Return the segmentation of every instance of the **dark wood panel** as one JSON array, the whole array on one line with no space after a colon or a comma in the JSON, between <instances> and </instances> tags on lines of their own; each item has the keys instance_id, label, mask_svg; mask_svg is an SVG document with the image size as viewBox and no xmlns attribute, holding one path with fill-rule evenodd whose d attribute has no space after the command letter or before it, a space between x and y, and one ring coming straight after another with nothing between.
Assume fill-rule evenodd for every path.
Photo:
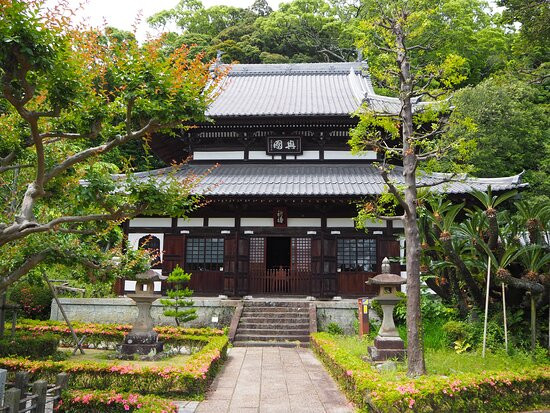
<instances>
[{"instance_id":1,"label":"dark wood panel","mask_svg":"<svg viewBox=\"0 0 550 413\"><path fill-rule=\"evenodd\" d=\"M400 254L400 245L399 240L395 239L387 239L383 238L378 240L377 256L378 266L378 271L381 272L381 266L382 260L386 257L390 259L391 265L391 272L395 274L400 275L400 269L401 267L399 262Z\"/></svg>"},{"instance_id":2,"label":"dark wood panel","mask_svg":"<svg viewBox=\"0 0 550 413\"><path fill-rule=\"evenodd\" d=\"M199 293L206 294L219 294L223 291L224 283L224 271L193 271L191 277L189 284L189 288L193 290L195 294Z\"/></svg>"},{"instance_id":3,"label":"dark wood panel","mask_svg":"<svg viewBox=\"0 0 550 413\"><path fill-rule=\"evenodd\" d=\"M186 239L185 235L175 234L165 234L164 239L162 270L164 275L169 275L172 270L178 265L182 268L185 268L185 245Z\"/></svg>"},{"instance_id":4,"label":"dark wood panel","mask_svg":"<svg viewBox=\"0 0 550 413\"><path fill-rule=\"evenodd\" d=\"M344 296L363 296L372 297L378 295L378 287L365 284L369 278L375 277L376 273L370 272L340 272L338 275L338 283L339 289L338 294Z\"/></svg>"}]
</instances>

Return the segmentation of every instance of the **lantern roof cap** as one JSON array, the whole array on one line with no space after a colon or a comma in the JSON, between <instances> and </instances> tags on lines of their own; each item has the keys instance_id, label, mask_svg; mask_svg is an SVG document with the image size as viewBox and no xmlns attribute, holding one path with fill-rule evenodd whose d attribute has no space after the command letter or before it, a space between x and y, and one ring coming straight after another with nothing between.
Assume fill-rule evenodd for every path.
<instances>
[{"instance_id":1,"label":"lantern roof cap","mask_svg":"<svg viewBox=\"0 0 550 413\"><path fill-rule=\"evenodd\" d=\"M166 279L167 277L162 276L152 269L150 269L142 273L139 273L135 276L136 280L145 281L160 281Z\"/></svg>"},{"instance_id":2,"label":"lantern roof cap","mask_svg":"<svg viewBox=\"0 0 550 413\"><path fill-rule=\"evenodd\" d=\"M406 279L396 274L387 273L383 273L376 276L368 280L369 284L382 285L400 285L406 283Z\"/></svg>"}]
</instances>

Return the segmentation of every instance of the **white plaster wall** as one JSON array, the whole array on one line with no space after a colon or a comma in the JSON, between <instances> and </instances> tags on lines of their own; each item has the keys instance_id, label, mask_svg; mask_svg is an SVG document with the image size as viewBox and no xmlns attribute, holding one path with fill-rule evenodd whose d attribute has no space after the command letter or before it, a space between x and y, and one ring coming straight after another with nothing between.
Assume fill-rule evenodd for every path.
<instances>
[{"instance_id":1,"label":"white plaster wall","mask_svg":"<svg viewBox=\"0 0 550 413\"><path fill-rule=\"evenodd\" d=\"M130 247L134 250L138 248L139 239L145 236L151 235L157 237L160 241L160 258L162 262L163 253L164 241L164 234L162 233L129 233L128 236L128 240Z\"/></svg>"},{"instance_id":2,"label":"white plaster wall","mask_svg":"<svg viewBox=\"0 0 550 413\"><path fill-rule=\"evenodd\" d=\"M271 217L264 218L256 217L252 217L248 218L241 218L241 227L273 227L273 218Z\"/></svg>"},{"instance_id":3,"label":"white plaster wall","mask_svg":"<svg viewBox=\"0 0 550 413\"><path fill-rule=\"evenodd\" d=\"M196 160L240 160L244 159L244 151L211 151L213 152L205 151L197 151L193 153L193 159Z\"/></svg>"},{"instance_id":4,"label":"white plaster wall","mask_svg":"<svg viewBox=\"0 0 550 413\"><path fill-rule=\"evenodd\" d=\"M375 160L377 159L376 152L372 151L367 151L360 155L355 155L348 151L343 151L326 150L324 153L324 160L347 160L358 159Z\"/></svg>"},{"instance_id":5,"label":"white plaster wall","mask_svg":"<svg viewBox=\"0 0 550 413\"><path fill-rule=\"evenodd\" d=\"M355 227L355 223L353 219L354 218L327 218L327 227L332 228L353 228Z\"/></svg>"},{"instance_id":6,"label":"white plaster wall","mask_svg":"<svg viewBox=\"0 0 550 413\"><path fill-rule=\"evenodd\" d=\"M204 218L178 218L177 222L177 226L180 227L203 227L204 225Z\"/></svg>"},{"instance_id":7,"label":"white plaster wall","mask_svg":"<svg viewBox=\"0 0 550 413\"><path fill-rule=\"evenodd\" d=\"M249 151L249 155L248 156L250 160L271 160L272 158L272 156L265 153L267 152L263 151Z\"/></svg>"},{"instance_id":8,"label":"white plaster wall","mask_svg":"<svg viewBox=\"0 0 550 413\"><path fill-rule=\"evenodd\" d=\"M172 218L157 218L143 217L141 218L135 218L130 220L129 225L131 227L171 227Z\"/></svg>"},{"instance_id":9,"label":"white plaster wall","mask_svg":"<svg viewBox=\"0 0 550 413\"><path fill-rule=\"evenodd\" d=\"M393 227L396 228L404 228L404 224L402 220L394 220L393 223Z\"/></svg>"},{"instance_id":10,"label":"white plaster wall","mask_svg":"<svg viewBox=\"0 0 550 413\"><path fill-rule=\"evenodd\" d=\"M321 218L288 218L287 222L287 226L290 227L321 227Z\"/></svg>"},{"instance_id":11,"label":"white plaster wall","mask_svg":"<svg viewBox=\"0 0 550 413\"><path fill-rule=\"evenodd\" d=\"M385 221L371 220L366 220L365 223L365 227L370 228L386 228L386 226L387 226Z\"/></svg>"},{"instance_id":12,"label":"white plaster wall","mask_svg":"<svg viewBox=\"0 0 550 413\"><path fill-rule=\"evenodd\" d=\"M231 218L229 217L227 218L209 218L208 221L208 226L211 227L234 227L235 225L235 218Z\"/></svg>"},{"instance_id":13,"label":"white plaster wall","mask_svg":"<svg viewBox=\"0 0 550 413\"><path fill-rule=\"evenodd\" d=\"M298 160L314 160L319 159L319 151L303 151L303 153L302 155L298 155L296 156ZM288 160L288 155L287 158Z\"/></svg>"}]
</instances>

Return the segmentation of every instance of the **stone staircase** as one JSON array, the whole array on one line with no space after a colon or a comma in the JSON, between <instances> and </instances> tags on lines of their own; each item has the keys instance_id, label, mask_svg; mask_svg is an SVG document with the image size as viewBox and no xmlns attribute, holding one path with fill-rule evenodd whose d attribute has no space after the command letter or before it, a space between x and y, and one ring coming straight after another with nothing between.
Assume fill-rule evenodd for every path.
<instances>
[{"instance_id":1,"label":"stone staircase","mask_svg":"<svg viewBox=\"0 0 550 413\"><path fill-rule=\"evenodd\" d=\"M251 301L245 303L238 323L233 343L234 346L283 346L292 347L309 345L310 321L309 303L305 302L263 301Z\"/></svg>"}]
</instances>

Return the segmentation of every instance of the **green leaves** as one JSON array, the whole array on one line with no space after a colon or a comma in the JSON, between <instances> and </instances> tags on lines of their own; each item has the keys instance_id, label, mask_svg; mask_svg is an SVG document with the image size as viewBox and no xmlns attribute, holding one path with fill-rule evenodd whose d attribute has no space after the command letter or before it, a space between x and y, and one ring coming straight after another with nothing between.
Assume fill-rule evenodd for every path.
<instances>
[{"instance_id":1,"label":"green leaves","mask_svg":"<svg viewBox=\"0 0 550 413\"><path fill-rule=\"evenodd\" d=\"M194 308L188 308L193 306L194 302L188 299L194 292L187 287L183 288L183 285L188 284L192 274L187 273L177 264L168 277L167 281L173 285L175 285L175 289L168 290L167 295L170 299L161 299L160 302L164 308L163 314L168 317L173 317L175 320L178 326L186 322L197 318L196 309Z\"/></svg>"}]
</instances>

